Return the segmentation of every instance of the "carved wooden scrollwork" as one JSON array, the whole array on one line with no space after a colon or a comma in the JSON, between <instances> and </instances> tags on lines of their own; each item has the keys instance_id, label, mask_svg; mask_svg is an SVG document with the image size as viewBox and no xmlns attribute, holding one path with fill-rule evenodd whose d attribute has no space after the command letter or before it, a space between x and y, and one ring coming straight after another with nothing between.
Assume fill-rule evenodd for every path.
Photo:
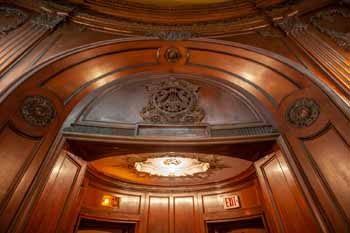
<instances>
[{"instance_id":1,"label":"carved wooden scrollwork","mask_svg":"<svg viewBox=\"0 0 350 233\"><path fill-rule=\"evenodd\" d=\"M12 19L10 20L3 25L2 23L0 26L0 36L5 35L11 31L17 28L23 24L24 23L25 23L28 18L28 15L24 12L16 8L9 7L5 6L0 6L0 13L1 17L10 18Z\"/></svg>"},{"instance_id":2,"label":"carved wooden scrollwork","mask_svg":"<svg viewBox=\"0 0 350 233\"><path fill-rule=\"evenodd\" d=\"M308 98L301 98L297 100L289 107L287 115L288 121L293 125L299 128L302 128L311 126L318 118L320 113L320 109L318 104L313 100Z\"/></svg>"},{"instance_id":3,"label":"carved wooden scrollwork","mask_svg":"<svg viewBox=\"0 0 350 233\"><path fill-rule=\"evenodd\" d=\"M65 16L57 15L53 15L45 13L43 13L36 17L37 18L32 19L33 24L42 26L46 28L51 30L55 28L55 27L63 21L65 20Z\"/></svg>"},{"instance_id":4,"label":"carved wooden scrollwork","mask_svg":"<svg viewBox=\"0 0 350 233\"><path fill-rule=\"evenodd\" d=\"M163 80L157 83L153 83L147 86L147 89L150 94L148 105L142 109L140 114L143 120L149 123L172 124L176 123L185 124L197 123L201 122L205 114L203 109L199 107L198 102L199 87L192 84L187 81L172 78L165 80Z\"/></svg>"},{"instance_id":5,"label":"carved wooden scrollwork","mask_svg":"<svg viewBox=\"0 0 350 233\"><path fill-rule=\"evenodd\" d=\"M323 20L335 23L334 21L334 17L336 16L340 16L344 18L350 18L350 12L348 9L344 8L333 8L328 10L322 11L314 15L310 18L311 23L321 32L327 35L333 39L339 46L347 50L350 50L350 33L348 32L341 32L334 29L328 28L322 25L321 21Z\"/></svg>"},{"instance_id":6,"label":"carved wooden scrollwork","mask_svg":"<svg viewBox=\"0 0 350 233\"><path fill-rule=\"evenodd\" d=\"M26 97L21 106L20 111L23 118L27 123L33 126L38 127L47 127L52 121L56 116L56 111L52 102L47 98L43 96L37 95L33 96L30 96Z\"/></svg>"}]
</instances>

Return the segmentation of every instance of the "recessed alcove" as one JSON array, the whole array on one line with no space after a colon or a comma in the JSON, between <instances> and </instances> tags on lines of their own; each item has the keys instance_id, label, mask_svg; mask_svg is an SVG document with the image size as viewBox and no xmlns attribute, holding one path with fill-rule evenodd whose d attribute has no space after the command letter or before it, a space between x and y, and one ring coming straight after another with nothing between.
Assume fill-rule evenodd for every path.
<instances>
[{"instance_id":1,"label":"recessed alcove","mask_svg":"<svg viewBox=\"0 0 350 233\"><path fill-rule=\"evenodd\" d=\"M80 218L108 219L114 221L133 220L138 228L143 227L155 232L167 232L167 228L190 233L203 230L206 226L202 221L210 222L219 219L233 219L233 225L246 227L247 223L238 219L245 218L254 218L251 222L254 226L255 217L265 222L262 197L256 173L255 162L280 150L275 141L279 135L270 116L254 97L237 87L210 77L177 73L161 74L147 72L129 76L97 90L85 98L72 112L61 129L65 137L68 150L85 161L87 165L84 190L81 203ZM225 198L237 198L237 208L225 207ZM176 173L182 163L187 163L188 170ZM156 175L159 168L175 170L167 172L162 169L163 175ZM189 172L201 168L195 166L205 166L204 170L193 174ZM138 169L141 165L147 168L148 173ZM265 226L258 224L262 231Z\"/></svg>"}]
</instances>

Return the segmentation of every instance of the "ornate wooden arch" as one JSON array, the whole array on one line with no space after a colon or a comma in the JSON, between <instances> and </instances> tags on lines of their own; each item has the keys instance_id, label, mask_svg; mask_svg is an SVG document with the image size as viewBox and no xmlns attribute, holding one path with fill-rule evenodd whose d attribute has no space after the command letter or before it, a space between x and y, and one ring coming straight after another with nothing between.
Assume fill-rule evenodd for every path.
<instances>
[{"instance_id":1,"label":"ornate wooden arch","mask_svg":"<svg viewBox=\"0 0 350 233\"><path fill-rule=\"evenodd\" d=\"M136 40L121 40L99 43L76 49L60 55L23 76L24 77L1 98L0 119L2 141L0 147L6 153L15 153L14 157L22 159L12 178L9 174L7 190L1 202L1 211L6 214L1 220L1 225L9 229L14 229L24 223L27 214L31 212L38 194L46 181L45 175L47 175L54 160L53 151L62 145L62 138L59 131L66 117L82 98L93 91L119 78L137 73L151 71L157 73L183 73L209 76L220 81L229 82L243 89L255 97L273 116L280 133L286 141L291 153L289 157L302 183L311 186L304 190L314 198L312 204L316 217L330 229L344 229L349 220L348 202L343 195L349 191L348 187L335 187L336 181L345 182L344 179L332 179L323 162L332 160L326 153L335 153L346 162L350 141L348 108L328 87L306 70L282 57L270 53L266 51L238 44L221 42L212 40L164 41L141 38ZM15 147L6 145L11 140L17 140ZM196 139L189 142L179 140L178 144L196 143ZM147 139L140 139L138 143L152 143ZM331 169L340 169L337 164L333 163ZM197 143L210 143L208 139L204 141L199 139ZM12 222L13 216L17 216L17 220ZM23 150L18 150L22 143ZM330 139L337 147L331 145Z\"/></svg>"}]
</instances>

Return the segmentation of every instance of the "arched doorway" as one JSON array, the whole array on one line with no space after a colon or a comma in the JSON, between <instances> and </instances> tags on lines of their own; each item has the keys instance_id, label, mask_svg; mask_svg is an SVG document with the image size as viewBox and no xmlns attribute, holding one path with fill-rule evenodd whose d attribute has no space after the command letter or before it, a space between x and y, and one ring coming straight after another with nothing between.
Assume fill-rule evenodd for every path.
<instances>
[{"instance_id":1,"label":"arched doorway","mask_svg":"<svg viewBox=\"0 0 350 233\"><path fill-rule=\"evenodd\" d=\"M118 79L140 73L151 72L157 74L172 73L207 77L220 83L228 83L254 98L265 112L272 117L272 123L278 130L280 136L274 138L285 153L266 158L258 163L258 172L266 181L261 183L264 192L269 195L264 202L269 210L277 232L294 232L309 226L312 231L347 232L349 224L349 202L346 196L349 191L347 183L350 175L346 168L349 161L350 142L348 111L339 99L318 80L303 69L285 59L261 50L237 44L222 43L217 41L199 40L176 42L140 39L138 40L112 41L74 50L60 56L25 75L20 83L3 99L1 109L1 146L3 153L12 157L4 157L2 165L5 179L1 202L3 232L12 231L47 232L56 229L61 230L68 226L55 226L51 221L67 218L61 210L75 206L66 206L66 200L73 198L68 194L78 188L83 178L81 174L84 164L75 165L77 170L66 177L75 177L68 192L52 210L49 219L47 209L53 199L49 195L52 187L59 191L61 187L50 183L49 176L55 172L55 165L66 139L60 130L64 121L78 103L90 93ZM157 143L190 144L219 143L227 139L208 138L186 140L182 139L171 141L160 138L154 139L139 137L131 139L123 138L141 144ZM287 188L295 204L292 212L284 209L285 189L277 190L283 182L288 182ZM277 176L274 170L267 171L270 160L278 164L282 170L281 180L272 183L272 179ZM306 220L297 224L295 216L302 212ZM289 221L294 230L283 227ZM10 169L5 168L10 164L16 164Z\"/></svg>"}]
</instances>

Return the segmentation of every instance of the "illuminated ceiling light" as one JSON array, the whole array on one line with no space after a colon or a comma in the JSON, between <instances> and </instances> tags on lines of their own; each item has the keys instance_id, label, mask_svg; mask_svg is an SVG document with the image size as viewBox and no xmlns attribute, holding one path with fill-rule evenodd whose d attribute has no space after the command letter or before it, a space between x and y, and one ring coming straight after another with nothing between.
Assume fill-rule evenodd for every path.
<instances>
[{"instance_id":1,"label":"illuminated ceiling light","mask_svg":"<svg viewBox=\"0 0 350 233\"><path fill-rule=\"evenodd\" d=\"M167 156L169 157L165 157L149 158L142 162L135 162L134 167L139 172L145 173L156 176L173 177L178 177L191 176L195 174L206 172L210 168L210 164L206 162L202 162L197 159L193 158L177 157L173 157Z\"/></svg>"}]
</instances>

